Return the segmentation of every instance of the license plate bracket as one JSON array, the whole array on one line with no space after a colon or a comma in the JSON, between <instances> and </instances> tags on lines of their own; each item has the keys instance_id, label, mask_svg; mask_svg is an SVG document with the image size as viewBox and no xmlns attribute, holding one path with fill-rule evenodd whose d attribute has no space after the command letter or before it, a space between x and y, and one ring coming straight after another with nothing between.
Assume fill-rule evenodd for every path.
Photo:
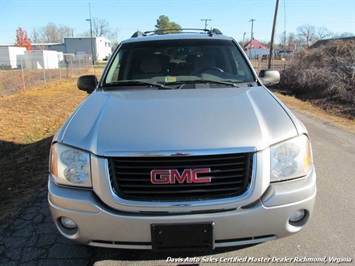
<instances>
[{"instance_id":1,"label":"license plate bracket","mask_svg":"<svg viewBox=\"0 0 355 266\"><path fill-rule=\"evenodd\" d=\"M151 230L152 246L153 250L177 250L181 251L186 250L214 250L214 245L213 234L214 222L208 223L201 223L179 224L151 224Z\"/></svg>"}]
</instances>

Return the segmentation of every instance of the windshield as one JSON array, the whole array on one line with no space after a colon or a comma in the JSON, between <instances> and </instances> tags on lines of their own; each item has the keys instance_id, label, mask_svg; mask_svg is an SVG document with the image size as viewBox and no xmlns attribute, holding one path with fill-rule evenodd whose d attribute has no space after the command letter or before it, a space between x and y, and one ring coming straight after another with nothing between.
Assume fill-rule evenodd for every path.
<instances>
[{"instance_id":1,"label":"windshield","mask_svg":"<svg viewBox=\"0 0 355 266\"><path fill-rule=\"evenodd\" d=\"M123 44L116 55L104 80L104 86L123 84L128 84L130 80L132 84L143 84L143 82L153 84L179 84L209 81L219 84L236 83L246 83L255 81L248 65L234 42L230 40L214 40L210 39L196 40L185 39L187 40L147 41Z\"/></svg>"}]
</instances>

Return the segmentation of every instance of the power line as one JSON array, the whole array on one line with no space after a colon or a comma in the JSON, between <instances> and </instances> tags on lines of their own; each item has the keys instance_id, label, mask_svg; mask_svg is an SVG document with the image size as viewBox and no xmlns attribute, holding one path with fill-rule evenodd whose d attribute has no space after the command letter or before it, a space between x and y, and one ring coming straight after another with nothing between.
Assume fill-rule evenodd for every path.
<instances>
[{"instance_id":1,"label":"power line","mask_svg":"<svg viewBox=\"0 0 355 266\"><path fill-rule=\"evenodd\" d=\"M207 24L208 26L207 22L212 20L210 19L201 19L201 21L205 21L205 31L207 28Z\"/></svg>"}]
</instances>

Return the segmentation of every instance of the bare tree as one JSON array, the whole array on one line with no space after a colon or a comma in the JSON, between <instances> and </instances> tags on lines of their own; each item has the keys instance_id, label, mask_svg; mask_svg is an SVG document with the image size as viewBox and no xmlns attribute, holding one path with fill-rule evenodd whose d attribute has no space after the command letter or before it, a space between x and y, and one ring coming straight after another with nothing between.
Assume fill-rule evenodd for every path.
<instances>
[{"instance_id":1,"label":"bare tree","mask_svg":"<svg viewBox=\"0 0 355 266\"><path fill-rule=\"evenodd\" d=\"M65 37L73 37L73 32L75 31L71 28L67 26L59 26L58 29L58 35L61 41L63 42Z\"/></svg>"},{"instance_id":2,"label":"bare tree","mask_svg":"<svg viewBox=\"0 0 355 266\"><path fill-rule=\"evenodd\" d=\"M305 24L298 27L296 33L292 32L285 35L285 33L278 34L279 46L282 49L286 49L295 43L298 46L303 46L307 48L307 49L318 40L328 39L333 38L337 38L354 37L354 34L347 32L339 33L335 34L330 30L324 26L318 27L309 24Z\"/></svg>"},{"instance_id":3,"label":"bare tree","mask_svg":"<svg viewBox=\"0 0 355 266\"><path fill-rule=\"evenodd\" d=\"M42 42L49 43L53 43L60 42L59 38L57 34L58 30L56 25L52 22L49 22L46 26L41 28L40 31L40 38Z\"/></svg>"},{"instance_id":4,"label":"bare tree","mask_svg":"<svg viewBox=\"0 0 355 266\"><path fill-rule=\"evenodd\" d=\"M60 26L58 27L55 23L51 22L49 22L46 26L41 28L38 33L40 37L39 40L46 43L58 43L63 42L65 37L71 37L73 33L73 29L67 26Z\"/></svg>"},{"instance_id":5,"label":"bare tree","mask_svg":"<svg viewBox=\"0 0 355 266\"><path fill-rule=\"evenodd\" d=\"M283 33L278 36L278 38L280 42L280 48L285 50L290 49L291 46L294 45L298 46L302 44L302 41L295 33L291 32L287 34L286 33L286 37L284 33Z\"/></svg>"},{"instance_id":6,"label":"bare tree","mask_svg":"<svg viewBox=\"0 0 355 266\"><path fill-rule=\"evenodd\" d=\"M327 28L323 26L321 27L319 27L316 29L317 33L317 38L321 40L324 39L330 38L334 35L332 31L331 31Z\"/></svg>"},{"instance_id":7,"label":"bare tree","mask_svg":"<svg viewBox=\"0 0 355 266\"><path fill-rule=\"evenodd\" d=\"M92 21L92 29L93 37L106 37L106 38L111 40L115 40L116 38L117 33L110 27L109 22L104 19L97 18L93 18ZM87 31L82 34L84 36L90 36L90 31Z\"/></svg>"},{"instance_id":8,"label":"bare tree","mask_svg":"<svg viewBox=\"0 0 355 266\"><path fill-rule=\"evenodd\" d=\"M104 19L94 18L93 21L93 34L95 37L99 37L108 36L109 33L110 35L110 30L109 23Z\"/></svg>"},{"instance_id":9,"label":"bare tree","mask_svg":"<svg viewBox=\"0 0 355 266\"><path fill-rule=\"evenodd\" d=\"M317 40L316 33L316 29L313 25L307 24L305 24L298 27L297 30L298 37L303 41L303 44L305 44L307 49Z\"/></svg>"},{"instance_id":10,"label":"bare tree","mask_svg":"<svg viewBox=\"0 0 355 266\"><path fill-rule=\"evenodd\" d=\"M278 46L282 49L284 50L287 49L287 45L286 38L288 38L284 35L286 35L284 31L283 33L278 34L277 38L279 42Z\"/></svg>"},{"instance_id":11,"label":"bare tree","mask_svg":"<svg viewBox=\"0 0 355 266\"><path fill-rule=\"evenodd\" d=\"M34 27L32 34L31 32L31 40L34 42L32 43L36 43L40 42L40 38L38 33Z\"/></svg>"}]
</instances>

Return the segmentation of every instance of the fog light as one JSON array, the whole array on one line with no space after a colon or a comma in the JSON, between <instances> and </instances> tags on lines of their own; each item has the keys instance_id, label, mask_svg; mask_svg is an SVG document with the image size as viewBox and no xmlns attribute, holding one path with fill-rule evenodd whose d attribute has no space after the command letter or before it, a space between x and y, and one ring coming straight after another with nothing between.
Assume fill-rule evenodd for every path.
<instances>
[{"instance_id":1,"label":"fog light","mask_svg":"<svg viewBox=\"0 0 355 266\"><path fill-rule=\"evenodd\" d=\"M296 211L297 212L292 213L289 219L289 222L294 223L301 221L303 218L304 220L305 214L306 216L306 211L304 209Z\"/></svg>"},{"instance_id":2,"label":"fog light","mask_svg":"<svg viewBox=\"0 0 355 266\"><path fill-rule=\"evenodd\" d=\"M77 228L77 224L71 219L66 217L61 217L60 219L61 223L65 228L70 229L75 229Z\"/></svg>"}]
</instances>

